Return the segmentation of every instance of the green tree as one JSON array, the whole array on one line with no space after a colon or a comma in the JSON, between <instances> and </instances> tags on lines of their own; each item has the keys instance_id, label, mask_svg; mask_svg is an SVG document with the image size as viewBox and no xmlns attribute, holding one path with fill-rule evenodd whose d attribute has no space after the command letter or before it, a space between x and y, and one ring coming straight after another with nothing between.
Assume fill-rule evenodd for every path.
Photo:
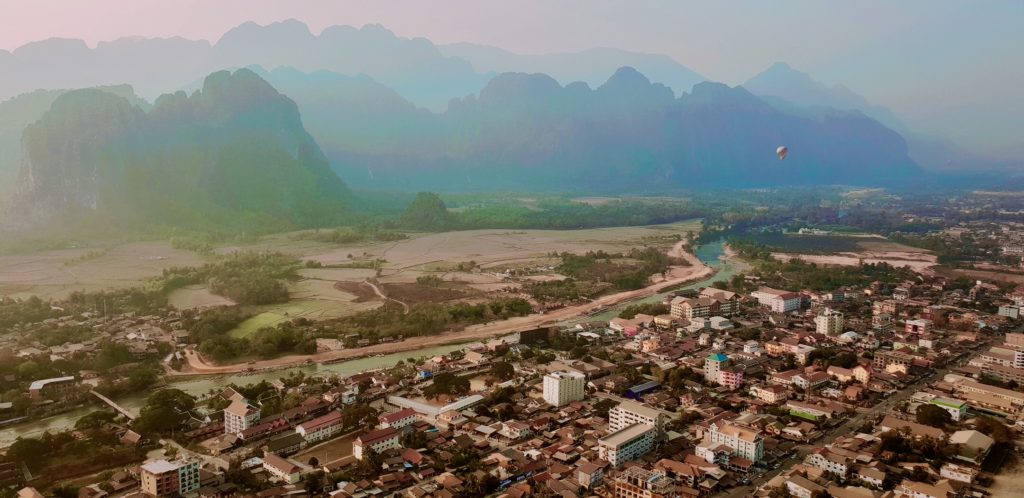
<instances>
[{"instance_id":1,"label":"green tree","mask_svg":"<svg viewBox=\"0 0 1024 498\"><path fill-rule=\"evenodd\" d=\"M140 411L139 417L134 422L134 427L140 431L161 434L168 433L181 428L190 417L190 412L195 406L195 399L183 391L176 389L164 389L155 393L149 397L146 404Z\"/></svg>"},{"instance_id":2,"label":"green tree","mask_svg":"<svg viewBox=\"0 0 1024 498\"><path fill-rule=\"evenodd\" d=\"M492 364L490 371L491 375L502 380L508 380L514 377L515 373L515 370L512 364L504 361L499 361Z\"/></svg>"},{"instance_id":3,"label":"green tree","mask_svg":"<svg viewBox=\"0 0 1024 498\"><path fill-rule=\"evenodd\" d=\"M915 416L917 422L923 424L938 428L942 428L952 422L952 418L948 411L938 406L930 404L923 404L917 408Z\"/></svg>"}]
</instances>

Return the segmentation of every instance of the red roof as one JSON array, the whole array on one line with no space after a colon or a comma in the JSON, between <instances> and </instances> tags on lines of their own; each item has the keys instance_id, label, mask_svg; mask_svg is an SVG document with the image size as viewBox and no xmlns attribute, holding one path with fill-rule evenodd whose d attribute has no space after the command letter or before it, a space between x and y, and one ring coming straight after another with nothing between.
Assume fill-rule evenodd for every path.
<instances>
[{"instance_id":1,"label":"red roof","mask_svg":"<svg viewBox=\"0 0 1024 498\"><path fill-rule=\"evenodd\" d=\"M369 446L381 441L397 436L397 431L392 428L386 428L384 429L375 430L361 435L356 439L356 443L357 443L363 446Z\"/></svg>"},{"instance_id":2,"label":"red roof","mask_svg":"<svg viewBox=\"0 0 1024 498\"><path fill-rule=\"evenodd\" d=\"M391 424L403 419L416 416L416 411L411 408L405 408L405 409L395 412L379 416L379 420L386 423Z\"/></svg>"}]
</instances>

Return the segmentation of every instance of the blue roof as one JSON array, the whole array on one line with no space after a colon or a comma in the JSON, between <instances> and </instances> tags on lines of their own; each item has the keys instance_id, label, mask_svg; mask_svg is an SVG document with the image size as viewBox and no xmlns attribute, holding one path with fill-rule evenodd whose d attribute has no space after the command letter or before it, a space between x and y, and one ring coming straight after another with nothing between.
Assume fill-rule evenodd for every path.
<instances>
[{"instance_id":1,"label":"blue roof","mask_svg":"<svg viewBox=\"0 0 1024 498\"><path fill-rule=\"evenodd\" d=\"M630 392L638 394L658 388L661 384L656 381L650 381L645 383L631 387L629 390Z\"/></svg>"},{"instance_id":2,"label":"blue roof","mask_svg":"<svg viewBox=\"0 0 1024 498\"><path fill-rule=\"evenodd\" d=\"M710 359L714 361L723 362L727 361L728 357L725 355L721 353L713 353L708 356L708 359Z\"/></svg>"}]
</instances>

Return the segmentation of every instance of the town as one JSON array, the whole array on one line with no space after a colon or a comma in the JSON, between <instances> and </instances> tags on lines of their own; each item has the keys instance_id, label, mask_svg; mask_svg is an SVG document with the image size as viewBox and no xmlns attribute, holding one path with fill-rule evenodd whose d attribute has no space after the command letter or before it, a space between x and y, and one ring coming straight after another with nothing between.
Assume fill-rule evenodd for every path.
<instances>
[{"instance_id":1,"label":"town","mask_svg":"<svg viewBox=\"0 0 1024 498\"><path fill-rule=\"evenodd\" d=\"M757 275L738 275L720 286L672 292L662 301L629 306L613 319L539 328L462 346L449 353L346 376L291 374L194 396L153 379L154 392L137 415L93 390L97 385L131 381L123 370L103 377L90 373L35 380L18 398L22 411L52 410L92 394L114 409L83 416L71 431L15 440L0 466L0 481L25 498L35 497L68 474L62 466L88 468L50 491L55 495L85 498L191 496L214 498L240 496L425 497L528 496L647 498L724 496L874 498L893 497L950 498L987 496L998 473L1016 462L1018 434L1024 427L1024 334L1019 321L1024 289L976 282L969 286L935 275L820 291L770 288ZM96 339L48 347L40 342L14 350L20 359L49 355L50 364L119 347L135 367L175 360L182 316L133 318L110 326L121 331L98 347ZM102 325L111 320L85 317Z\"/></svg>"}]
</instances>

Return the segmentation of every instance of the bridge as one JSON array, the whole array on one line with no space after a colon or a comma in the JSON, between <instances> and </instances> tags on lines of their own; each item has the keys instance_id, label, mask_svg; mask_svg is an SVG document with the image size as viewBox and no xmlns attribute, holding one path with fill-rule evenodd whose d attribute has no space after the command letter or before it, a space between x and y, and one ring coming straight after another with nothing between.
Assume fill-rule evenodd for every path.
<instances>
[{"instance_id":1,"label":"bridge","mask_svg":"<svg viewBox=\"0 0 1024 498\"><path fill-rule=\"evenodd\" d=\"M115 402L107 397L99 393L94 390L91 390L90 393L122 415L126 417L128 420L132 421L138 416L125 408L119 405Z\"/></svg>"}]
</instances>

